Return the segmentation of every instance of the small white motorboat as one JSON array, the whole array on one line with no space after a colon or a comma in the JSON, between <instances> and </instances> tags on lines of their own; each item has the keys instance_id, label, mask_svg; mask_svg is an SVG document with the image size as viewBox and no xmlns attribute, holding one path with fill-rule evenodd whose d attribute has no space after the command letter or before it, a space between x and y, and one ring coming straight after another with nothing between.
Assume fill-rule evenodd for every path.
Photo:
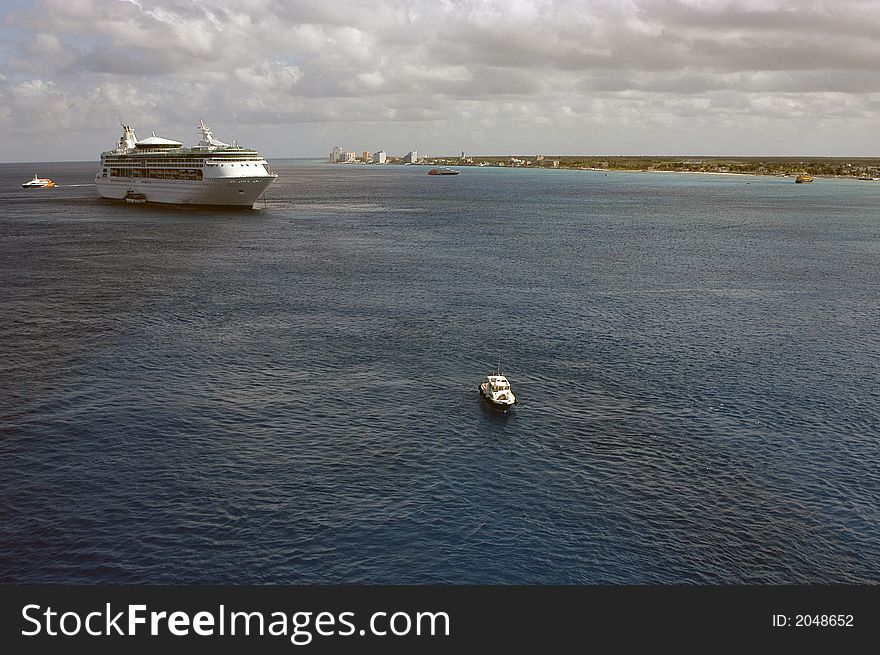
<instances>
[{"instance_id":1,"label":"small white motorboat","mask_svg":"<svg viewBox=\"0 0 880 655\"><path fill-rule=\"evenodd\" d=\"M510 384L507 378L499 372L494 375L488 375L483 383L481 383L479 389L481 395L488 404L497 409L504 411L510 408L518 402L514 394L511 389Z\"/></svg>"}]
</instances>

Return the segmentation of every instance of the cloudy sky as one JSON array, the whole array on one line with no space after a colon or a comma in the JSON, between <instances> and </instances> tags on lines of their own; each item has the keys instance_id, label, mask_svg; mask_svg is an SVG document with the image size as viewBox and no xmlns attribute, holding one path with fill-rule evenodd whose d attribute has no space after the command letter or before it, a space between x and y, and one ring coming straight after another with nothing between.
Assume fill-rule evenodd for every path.
<instances>
[{"instance_id":1,"label":"cloudy sky","mask_svg":"<svg viewBox=\"0 0 880 655\"><path fill-rule=\"evenodd\" d=\"M332 146L400 154L414 148L430 154L587 154L880 155L880 0L32 0L0 0L0 161L90 160L115 143L120 119L133 125L141 137L155 133L193 144L197 119L208 121L219 138L256 147L269 157L326 156Z\"/></svg>"}]
</instances>

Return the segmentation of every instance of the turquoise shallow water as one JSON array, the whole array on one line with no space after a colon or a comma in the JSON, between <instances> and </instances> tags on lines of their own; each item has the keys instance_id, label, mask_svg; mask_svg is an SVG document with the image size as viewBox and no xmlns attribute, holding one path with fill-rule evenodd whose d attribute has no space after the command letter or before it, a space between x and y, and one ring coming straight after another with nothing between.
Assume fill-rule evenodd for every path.
<instances>
[{"instance_id":1,"label":"turquoise shallow water","mask_svg":"<svg viewBox=\"0 0 880 655\"><path fill-rule=\"evenodd\" d=\"M282 160L265 209L248 212L131 206L95 198L92 163L43 164L36 169L61 185L55 190L21 191L34 164L0 166L0 580L22 582L411 583L775 583L876 582L880 573L880 428L877 374L880 357L880 184L824 179L803 186L782 178L468 168L459 176L427 176L427 168L338 166ZM522 403L507 417L490 411L478 400L477 384L499 359Z\"/></svg>"}]
</instances>

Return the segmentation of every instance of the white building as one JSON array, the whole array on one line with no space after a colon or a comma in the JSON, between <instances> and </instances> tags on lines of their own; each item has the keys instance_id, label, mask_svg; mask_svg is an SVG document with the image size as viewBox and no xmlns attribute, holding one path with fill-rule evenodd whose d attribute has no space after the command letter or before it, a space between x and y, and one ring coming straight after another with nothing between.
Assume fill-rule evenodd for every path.
<instances>
[{"instance_id":1,"label":"white building","mask_svg":"<svg viewBox=\"0 0 880 655\"><path fill-rule=\"evenodd\" d=\"M387 160L387 156L385 150L381 150L374 153L372 159L373 163L380 164L384 164Z\"/></svg>"},{"instance_id":2,"label":"white building","mask_svg":"<svg viewBox=\"0 0 880 655\"><path fill-rule=\"evenodd\" d=\"M416 150L413 150L403 157L403 162L412 164L417 163L418 159L418 154Z\"/></svg>"},{"instance_id":3,"label":"white building","mask_svg":"<svg viewBox=\"0 0 880 655\"><path fill-rule=\"evenodd\" d=\"M357 154L355 152L351 151L351 152L346 153L345 159L345 163L350 163L355 162L357 158Z\"/></svg>"},{"instance_id":4,"label":"white building","mask_svg":"<svg viewBox=\"0 0 880 655\"><path fill-rule=\"evenodd\" d=\"M337 146L332 149L329 159L330 163L338 163L343 160L344 152L342 146Z\"/></svg>"}]
</instances>

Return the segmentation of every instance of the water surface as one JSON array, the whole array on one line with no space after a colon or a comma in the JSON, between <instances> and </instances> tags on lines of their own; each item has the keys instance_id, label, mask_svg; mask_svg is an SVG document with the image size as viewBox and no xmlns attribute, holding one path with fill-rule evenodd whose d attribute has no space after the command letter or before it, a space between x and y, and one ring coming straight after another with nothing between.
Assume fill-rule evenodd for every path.
<instances>
[{"instance_id":1,"label":"water surface","mask_svg":"<svg viewBox=\"0 0 880 655\"><path fill-rule=\"evenodd\" d=\"M880 362L880 184L824 179L802 186L784 178L468 168L459 176L429 176L424 167L337 166L282 160L265 208L247 212L129 205L95 198L93 163L43 164L37 170L60 184L54 190L22 191L34 165L0 165L0 580L17 582L166 583L867 583L880 577L880 429L877 373ZM507 416L488 410L477 397L477 384L500 360L522 403Z\"/></svg>"}]
</instances>

